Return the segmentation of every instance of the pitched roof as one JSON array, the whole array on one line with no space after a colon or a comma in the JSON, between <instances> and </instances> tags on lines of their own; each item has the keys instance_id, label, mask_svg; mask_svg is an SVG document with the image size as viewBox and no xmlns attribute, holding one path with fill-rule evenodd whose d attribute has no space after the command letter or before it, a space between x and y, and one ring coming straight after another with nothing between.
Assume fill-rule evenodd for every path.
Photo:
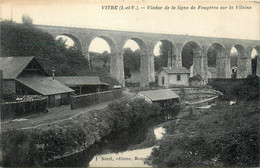
<instances>
[{"instance_id":1,"label":"pitched roof","mask_svg":"<svg viewBox=\"0 0 260 168\"><path fill-rule=\"evenodd\" d=\"M158 90L142 91L138 93L142 94L151 100L154 101L164 100L173 99L179 98L179 96L174 92L170 89L160 89L162 90Z\"/></svg>"},{"instance_id":2,"label":"pitched roof","mask_svg":"<svg viewBox=\"0 0 260 168\"><path fill-rule=\"evenodd\" d=\"M190 72L184 67L162 67L159 71L159 72L163 70L167 73L170 74L181 74L179 73L184 74L189 74Z\"/></svg>"},{"instance_id":3,"label":"pitched roof","mask_svg":"<svg viewBox=\"0 0 260 168\"><path fill-rule=\"evenodd\" d=\"M20 77L15 80L25 85L35 91L43 95L51 95L56 94L73 92L74 90L68 87L56 80L52 80L52 77L36 76L33 76L29 77Z\"/></svg>"},{"instance_id":4,"label":"pitched roof","mask_svg":"<svg viewBox=\"0 0 260 168\"><path fill-rule=\"evenodd\" d=\"M67 86L71 86L74 87L72 86L87 85L110 85L102 82L101 83L99 76L57 76L54 78Z\"/></svg>"},{"instance_id":5,"label":"pitched roof","mask_svg":"<svg viewBox=\"0 0 260 168\"><path fill-rule=\"evenodd\" d=\"M6 79L14 79L18 77L18 76L28 64L32 61L34 57L32 56L28 57L0 57L0 66L1 64L0 68L3 72L3 78Z\"/></svg>"}]
</instances>

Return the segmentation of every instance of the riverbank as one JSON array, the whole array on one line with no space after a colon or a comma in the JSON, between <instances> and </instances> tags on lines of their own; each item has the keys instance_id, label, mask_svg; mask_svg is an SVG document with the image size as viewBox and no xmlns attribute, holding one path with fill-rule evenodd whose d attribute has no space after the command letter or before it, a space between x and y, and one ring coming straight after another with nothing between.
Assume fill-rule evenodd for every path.
<instances>
[{"instance_id":1,"label":"riverbank","mask_svg":"<svg viewBox=\"0 0 260 168\"><path fill-rule=\"evenodd\" d=\"M135 157L141 158L145 157L143 152L136 153L136 151L144 151L148 148L150 148L156 144L156 137L154 133L154 128L166 121L163 116L159 116L157 117L152 117L145 120L141 122L136 123L135 125L130 128L114 132L111 133L104 137L99 141L95 143L85 150L76 154L56 160L48 163L44 166L50 167L48 166L55 167L61 166L72 167L86 167L90 166L98 167L102 165L108 166L109 164L112 168L116 163L119 167L126 165L127 160L122 159L130 158L132 159L131 164L139 164L139 167L145 163L141 160L136 162ZM129 156L133 153L134 155ZM110 159L111 157L115 160Z\"/></svg>"},{"instance_id":2,"label":"riverbank","mask_svg":"<svg viewBox=\"0 0 260 168\"><path fill-rule=\"evenodd\" d=\"M84 150L110 133L128 128L135 123L146 119L152 116L156 116L160 115L160 105L147 103L144 99L130 99L124 98L117 101L110 103L106 109L95 110L77 115L67 120L51 123L37 127L33 127L29 129L7 131L2 134L3 156L3 166L40 166L52 161Z\"/></svg>"},{"instance_id":3,"label":"riverbank","mask_svg":"<svg viewBox=\"0 0 260 168\"><path fill-rule=\"evenodd\" d=\"M184 116L180 120L176 121L167 122L164 127L166 128L166 134L159 144L159 147L154 149L149 159L149 164L160 167L186 167L227 166L252 166L254 167L259 166L259 141L258 143L259 135L258 133L259 129L259 111L258 100L254 101L240 101L236 104L232 106L219 102L218 105L209 109L200 110L198 109L191 115Z\"/></svg>"}]
</instances>

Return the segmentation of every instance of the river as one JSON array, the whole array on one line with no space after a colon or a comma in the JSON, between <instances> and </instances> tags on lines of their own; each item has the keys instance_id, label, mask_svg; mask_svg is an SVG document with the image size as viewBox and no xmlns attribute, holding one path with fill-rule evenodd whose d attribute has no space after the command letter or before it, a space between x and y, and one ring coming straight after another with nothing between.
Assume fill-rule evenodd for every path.
<instances>
[{"instance_id":1,"label":"river","mask_svg":"<svg viewBox=\"0 0 260 168\"><path fill-rule=\"evenodd\" d=\"M145 163L146 158L150 156L153 148L156 147L156 142L163 137L164 132L165 134L165 129L160 126L166 121L162 118L157 117L138 124L129 128L125 130L112 133L105 137L99 142L97 142L84 151L70 156L68 157L51 162L44 166L58 167L62 166L77 167L151 167Z\"/></svg>"}]
</instances>

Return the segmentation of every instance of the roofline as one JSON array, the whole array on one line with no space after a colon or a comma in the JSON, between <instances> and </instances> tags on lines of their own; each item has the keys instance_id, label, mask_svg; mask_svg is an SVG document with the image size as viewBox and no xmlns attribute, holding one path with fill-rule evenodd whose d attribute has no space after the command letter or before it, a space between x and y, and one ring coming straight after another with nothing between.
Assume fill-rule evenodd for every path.
<instances>
[{"instance_id":1,"label":"roofline","mask_svg":"<svg viewBox=\"0 0 260 168\"><path fill-rule=\"evenodd\" d=\"M81 86L91 86L102 85L109 86L109 84L105 84L104 83L100 84L62 84L67 86L69 87L73 87L76 86L74 87ZM61 81L61 83L62 83L62 82Z\"/></svg>"},{"instance_id":2,"label":"roofline","mask_svg":"<svg viewBox=\"0 0 260 168\"><path fill-rule=\"evenodd\" d=\"M180 98L178 97L167 99L165 99L153 100L148 97L151 101L158 101L163 100L161 101L165 100L178 99ZM146 97L147 97L147 96L146 95Z\"/></svg>"},{"instance_id":3,"label":"roofline","mask_svg":"<svg viewBox=\"0 0 260 168\"><path fill-rule=\"evenodd\" d=\"M30 61L26 64L23 70L18 74L16 78L14 78L14 79L18 78L23 71L28 65L29 64L34 60L39 64L39 68L43 71L44 74L48 76L48 75L47 71L43 68L37 60L35 56L19 56L22 57L32 57Z\"/></svg>"},{"instance_id":4,"label":"roofline","mask_svg":"<svg viewBox=\"0 0 260 168\"><path fill-rule=\"evenodd\" d=\"M9 80L15 80L18 76L19 78L19 76L23 71L26 66L28 66L28 64L36 57L34 56L9 56L7 57L1 57L4 58L10 58L23 57L31 57L31 59L25 66L21 72L14 78L2 78L6 80L8 79ZM1 70L3 71L2 68Z\"/></svg>"},{"instance_id":5,"label":"roofline","mask_svg":"<svg viewBox=\"0 0 260 168\"><path fill-rule=\"evenodd\" d=\"M164 70L167 74L180 74L180 73L176 73L176 72L170 72L170 73L168 72L164 69L165 67L162 67L157 73L159 73L161 70ZM190 72L181 72L181 74L190 74ZM184 67L185 69L187 69ZM167 67L166 67L167 68Z\"/></svg>"},{"instance_id":6,"label":"roofline","mask_svg":"<svg viewBox=\"0 0 260 168\"><path fill-rule=\"evenodd\" d=\"M74 92L76 91L72 89L72 91L65 92L50 94L43 94L38 91L37 91L34 89L30 87L29 88L38 93L44 96L57 95L57 94L70 93ZM20 83L21 84L27 86L25 87L29 87L18 80L16 79L14 79L15 81Z\"/></svg>"}]
</instances>

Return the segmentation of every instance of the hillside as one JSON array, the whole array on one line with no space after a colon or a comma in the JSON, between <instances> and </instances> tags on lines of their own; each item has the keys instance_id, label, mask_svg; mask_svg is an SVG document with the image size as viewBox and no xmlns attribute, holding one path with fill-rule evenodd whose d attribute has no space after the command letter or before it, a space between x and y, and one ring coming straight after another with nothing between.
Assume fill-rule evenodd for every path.
<instances>
[{"instance_id":1,"label":"hillside","mask_svg":"<svg viewBox=\"0 0 260 168\"><path fill-rule=\"evenodd\" d=\"M101 68L97 68L89 67L88 61L82 53L78 50L73 47L67 48L62 40L55 40L55 37L54 37L48 33L36 28L32 25L28 24L19 24L14 22L8 21L1 21L1 57L14 56L35 56L37 60L41 63L45 70L51 75L52 70L56 70L56 75L61 75L65 76L74 75L99 75L102 82L113 84L118 84L117 80L111 77L110 76L109 72Z\"/></svg>"}]
</instances>

